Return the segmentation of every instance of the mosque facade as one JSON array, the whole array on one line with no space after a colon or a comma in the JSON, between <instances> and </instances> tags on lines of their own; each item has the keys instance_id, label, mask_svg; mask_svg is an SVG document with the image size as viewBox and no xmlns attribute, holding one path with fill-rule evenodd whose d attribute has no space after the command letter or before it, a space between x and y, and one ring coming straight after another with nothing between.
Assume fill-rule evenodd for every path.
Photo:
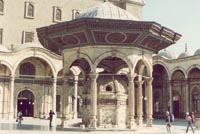
<instances>
[{"instance_id":1,"label":"mosque facade","mask_svg":"<svg viewBox=\"0 0 200 134\"><path fill-rule=\"evenodd\" d=\"M90 0L58 1L52 0L51 2L45 0L38 2L34 0L15 2L0 0L0 110L0 118L16 118L18 110L21 110L24 116L44 119L48 119L48 114L51 109L56 112L56 116L62 119L62 125L66 126L70 119L82 118L82 124L92 128L101 127L118 127L133 128L134 126L143 124L143 119L147 119L147 126L152 126L152 119L163 117L165 111L169 110L174 113L176 117L182 117L186 111L194 111L197 115L200 110L199 83L198 77L199 69L199 54L198 49L194 55L175 58L169 58L166 51L158 53L161 50L173 44L179 39L181 35L154 22L142 22L142 9L145 4L143 0L130 0L126 1L112 0L105 2L102 0Z\"/></svg>"}]
</instances>

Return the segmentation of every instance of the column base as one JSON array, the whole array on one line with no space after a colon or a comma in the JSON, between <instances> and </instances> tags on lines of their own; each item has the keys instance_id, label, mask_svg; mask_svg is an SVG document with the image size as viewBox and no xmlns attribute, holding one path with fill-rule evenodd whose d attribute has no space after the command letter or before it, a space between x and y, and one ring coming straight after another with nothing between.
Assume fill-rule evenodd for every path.
<instances>
[{"instance_id":1,"label":"column base","mask_svg":"<svg viewBox=\"0 0 200 134\"><path fill-rule=\"evenodd\" d=\"M150 118L147 118L147 127L152 127L153 122L153 118L152 117L148 117Z\"/></svg>"},{"instance_id":2,"label":"column base","mask_svg":"<svg viewBox=\"0 0 200 134\"><path fill-rule=\"evenodd\" d=\"M96 129L97 127L97 119L96 119L92 118L94 119L90 119L90 123L89 128Z\"/></svg>"},{"instance_id":3,"label":"column base","mask_svg":"<svg viewBox=\"0 0 200 134\"><path fill-rule=\"evenodd\" d=\"M9 119L14 119L14 114L13 113L9 113L8 118Z\"/></svg>"},{"instance_id":4,"label":"column base","mask_svg":"<svg viewBox=\"0 0 200 134\"><path fill-rule=\"evenodd\" d=\"M143 118L142 117L138 117L137 120L137 125L139 126L143 125Z\"/></svg>"},{"instance_id":5,"label":"column base","mask_svg":"<svg viewBox=\"0 0 200 134\"><path fill-rule=\"evenodd\" d=\"M61 120L61 127L63 128L67 128L68 124L68 121L66 117L62 117Z\"/></svg>"},{"instance_id":6,"label":"column base","mask_svg":"<svg viewBox=\"0 0 200 134\"><path fill-rule=\"evenodd\" d=\"M77 113L74 113L73 115L73 119L77 119Z\"/></svg>"},{"instance_id":7,"label":"column base","mask_svg":"<svg viewBox=\"0 0 200 134\"><path fill-rule=\"evenodd\" d=\"M135 119L129 119L128 125L127 128L132 129L136 126Z\"/></svg>"}]
</instances>

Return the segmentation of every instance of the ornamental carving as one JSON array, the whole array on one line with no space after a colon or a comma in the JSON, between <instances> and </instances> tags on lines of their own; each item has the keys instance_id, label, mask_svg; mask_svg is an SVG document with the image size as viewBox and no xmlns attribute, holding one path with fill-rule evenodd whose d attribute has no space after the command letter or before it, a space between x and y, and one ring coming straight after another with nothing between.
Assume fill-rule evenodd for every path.
<instances>
[{"instance_id":1,"label":"ornamental carving","mask_svg":"<svg viewBox=\"0 0 200 134\"><path fill-rule=\"evenodd\" d=\"M72 35L65 35L61 37L63 38L62 39L65 44L74 45L80 44L79 43L80 41L79 40L76 36Z\"/></svg>"},{"instance_id":2,"label":"ornamental carving","mask_svg":"<svg viewBox=\"0 0 200 134\"><path fill-rule=\"evenodd\" d=\"M124 42L127 38L126 34L122 33L108 33L107 35L106 33L105 39L107 42L117 44Z\"/></svg>"},{"instance_id":3,"label":"ornamental carving","mask_svg":"<svg viewBox=\"0 0 200 134\"><path fill-rule=\"evenodd\" d=\"M118 100L112 99L98 99L97 102L98 106L99 104L104 105L116 105L117 101Z\"/></svg>"}]
</instances>

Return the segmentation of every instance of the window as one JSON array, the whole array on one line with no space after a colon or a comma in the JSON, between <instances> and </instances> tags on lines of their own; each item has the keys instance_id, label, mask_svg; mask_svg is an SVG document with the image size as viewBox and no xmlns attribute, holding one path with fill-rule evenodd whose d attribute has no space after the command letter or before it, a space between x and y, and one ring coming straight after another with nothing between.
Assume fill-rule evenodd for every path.
<instances>
[{"instance_id":1,"label":"window","mask_svg":"<svg viewBox=\"0 0 200 134\"><path fill-rule=\"evenodd\" d=\"M53 22L58 22L62 21L62 12L60 8L58 7L53 7Z\"/></svg>"},{"instance_id":2,"label":"window","mask_svg":"<svg viewBox=\"0 0 200 134\"><path fill-rule=\"evenodd\" d=\"M0 15L2 15L4 11L4 1L2 0L0 0Z\"/></svg>"},{"instance_id":3,"label":"window","mask_svg":"<svg viewBox=\"0 0 200 134\"><path fill-rule=\"evenodd\" d=\"M193 106L193 110L192 111L196 112L200 112L200 93L196 92L195 91L192 95L192 101L193 105L191 106Z\"/></svg>"},{"instance_id":4,"label":"window","mask_svg":"<svg viewBox=\"0 0 200 134\"><path fill-rule=\"evenodd\" d=\"M20 77L25 78L33 77L35 75L35 67L32 63L28 62L24 63L20 66L19 74L20 72ZM29 76L32 75L33 75L33 76Z\"/></svg>"},{"instance_id":5,"label":"window","mask_svg":"<svg viewBox=\"0 0 200 134\"><path fill-rule=\"evenodd\" d=\"M22 36L22 43L24 43L33 42L34 40L34 32L29 32L23 31Z\"/></svg>"},{"instance_id":6,"label":"window","mask_svg":"<svg viewBox=\"0 0 200 134\"><path fill-rule=\"evenodd\" d=\"M0 29L0 45L4 44L3 43L3 29Z\"/></svg>"},{"instance_id":7,"label":"window","mask_svg":"<svg viewBox=\"0 0 200 134\"><path fill-rule=\"evenodd\" d=\"M80 14L79 10L75 9L73 9L72 12L72 20L75 19L76 19L76 17Z\"/></svg>"},{"instance_id":8,"label":"window","mask_svg":"<svg viewBox=\"0 0 200 134\"><path fill-rule=\"evenodd\" d=\"M34 17L34 7L33 3L27 2L25 2L25 18L33 19Z\"/></svg>"}]
</instances>

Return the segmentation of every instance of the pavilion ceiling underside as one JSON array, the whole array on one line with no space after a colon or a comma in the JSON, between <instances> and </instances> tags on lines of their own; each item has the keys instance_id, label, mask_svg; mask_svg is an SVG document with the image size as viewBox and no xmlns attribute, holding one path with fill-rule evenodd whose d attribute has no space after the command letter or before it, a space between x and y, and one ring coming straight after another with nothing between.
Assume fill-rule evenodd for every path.
<instances>
[{"instance_id":1,"label":"pavilion ceiling underside","mask_svg":"<svg viewBox=\"0 0 200 134\"><path fill-rule=\"evenodd\" d=\"M176 33L171 30L161 26L160 24L153 22L131 21L118 20L96 19L91 19L85 18L87 19L79 19L50 26L37 29L39 39L42 44L47 48L51 50L56 50L58 54L58 49L61 49L71 47L81 46L94 45L122 45L129 46L138 47L150 50L150 51L157 52L162 49L167 47L176 42L181 36L180 34Z\"/></svg>"},{"instance_id":2,"label":"pavilion ceiling underside","mask_svg":"<svg viewBox=\"0 0 200 134\"><path fill-rule=\"evenodd\" d=\"M109 73L116 74L119 70L123 68L127 68L128 67L126 63L122 60L118 58L114 57L109 57L101 61L97 67L100 68L104 68L104 72L102 73Z\"/></svg>"}]
</instances>

